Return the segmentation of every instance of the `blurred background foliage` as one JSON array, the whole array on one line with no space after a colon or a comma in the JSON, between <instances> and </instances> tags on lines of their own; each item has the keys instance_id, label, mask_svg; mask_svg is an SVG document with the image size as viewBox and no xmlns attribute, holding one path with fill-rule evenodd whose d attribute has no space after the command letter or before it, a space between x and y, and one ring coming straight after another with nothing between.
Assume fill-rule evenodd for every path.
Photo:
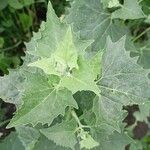
<instances>
[{"instance_id":1,"label":"blurred background foliage","mask_svg":"<svg viewBox=\"0 0 150 150\"><path fill-rule=\"evenodd\" d=\"M0 76L3 76L4 74L8 74L8 69L17 67L23 63L22 56L24 56L26 50L24 42L28 42L32 38L33 32L38 32L38 30L42 21L46 21L46 17L47 7L48 0L1 0L0 3ZM135 49L131 53L131 57L139 56L138 58L138 62L142 67L146 69L150 69L150 0L141 0L142 9L145 14L149 15L149 17L145 19L131 20L122 21L129 29L134 43ZM150 129L149 121L146 122L146 123L139 119L141 116L138 106L134 105L135 106L125 106L125 110L129 113L128 114L124 121L127 125L126 128L127 132L131 132L131 136L138 141L136 145L135 150L139 149L140 150L150 150L150 132L149 127ZM0 137L3 138L9 134L13 129L6 129L7 124L12 117L12 115L15 111L15 106L11 104L6 103L0 100ZM65 12L66 8L70 6L69 1L67 0L51 0L54 9L59 18ZM128 150L131 146L133 150L135 145L126 146L126 150ZM123 0L119 0L122 2L123 4ZM150 118L146 119L150 120Z\"/></svg>"}]
</instances>

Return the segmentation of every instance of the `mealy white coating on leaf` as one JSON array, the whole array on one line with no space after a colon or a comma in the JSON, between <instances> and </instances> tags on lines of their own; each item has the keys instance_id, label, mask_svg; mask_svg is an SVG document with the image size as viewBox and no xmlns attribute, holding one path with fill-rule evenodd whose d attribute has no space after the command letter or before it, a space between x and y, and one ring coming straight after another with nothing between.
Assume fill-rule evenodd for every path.
<instances>
[{"instance_id":1,"label":"mealy white coating on leaf","mask_svg":"<svg viewBox=\"0 0 150 150\"><path fill-rule=\"evenodd\" d=\"M29 72L26 72L26 76L27 78L24 86L25 90L23 94L23 99L24 103L21 109L19 109L12 120L8 126L9 127L21 125L30 124L35 125L38 123L46 124L45 123L51 124L54 118L58 116L60 114L64 115L65 111L65 107L70 106L77 108L78 108L77 104L72 96L72 93L68 90L64 88L56 89L53 85L48 82L48 78L46 76L42 75L37 72L33 73Z\"/></svg>"},{"instance_id":2,"label":"mealy white coating on leaf","mask_svg":"<svg viewBox=\"0 0 150 150\"><path fill-rule=\"evenodd\" d=\"M123 105L140 104L150 101L150 81L148 77L149 70L145 70L140 66L137 63L137 58L130 58L129 54L130 53L126 51L124 47L125 43L125 36L118 41L114 43L112 42L110 38L108 38L107 43L106 50L103 56L102 61L102 75L100 78L97 82L97 84L101 91L101 97L95 99L93 110L95 113L97 117L97 125L100 124L106 124L110 125L116 130L120 133L120 124L123 119L123 114L122 107Z\"/></svg>"}]
</instances>

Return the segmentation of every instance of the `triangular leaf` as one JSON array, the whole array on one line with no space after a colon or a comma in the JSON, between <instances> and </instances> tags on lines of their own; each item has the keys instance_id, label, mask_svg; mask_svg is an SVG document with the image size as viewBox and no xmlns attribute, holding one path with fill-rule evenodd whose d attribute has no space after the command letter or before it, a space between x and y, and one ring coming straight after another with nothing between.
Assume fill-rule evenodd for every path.
<instances>
[{"instance_id":1,"label":"triangular leaf","mask_svg":"<svg viewBox=\"0 0 150 150\"><path fill-rule=\"evenodd\" d=\"M56 117L60 114L64 115L66 106L72 106L76 108L77 108L77 105L75 101L72 96L72 93L68 90L64 88L60 89L56 87L53 86L53 83L49 83L49 78L37 72L33 73L29 72L26 72L26 76L27 78L24 86L25 90L23 98L24 103L21 109L19 109L15 116L11 121L8 127L22 125L32 123L30 124L35 125L40 122L44 124L45 123L51 123L55 117Z\"/></svg>"}]
</instances>

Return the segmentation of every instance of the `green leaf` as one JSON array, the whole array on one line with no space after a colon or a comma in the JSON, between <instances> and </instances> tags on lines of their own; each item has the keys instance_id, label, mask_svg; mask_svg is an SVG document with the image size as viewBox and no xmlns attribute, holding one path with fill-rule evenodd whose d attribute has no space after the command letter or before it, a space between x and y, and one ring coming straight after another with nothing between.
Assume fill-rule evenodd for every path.
<instances>
[{"instance_id":1,"label":"green leaf","mask_svg":"<svg viewBox=\"0 0 150 150\"><path fill-rule=\"evenodd\" d=\"M141 44L143 44L142 48L141 46L136 47L138 48L136 49L140 51L137 51L139 56L138 61L139 64L145 69L150 69L150 58L149 60L150 56L150 40L146 41Z\"/></svg>"},{"instance_id":2,"label":"green leaf","mask_svg":"<svg viewBox=\"0 0 150 150\"><path fill-rule=\"evenodd\" d=\"M65 66L69 67L71 71L72 68L78 68L77 61L78 56L76 47L75 46L73 42L72 31L71 32L71 28L70 26L67 30L62 42L59 42L58 48L57 48L55 53L54 54L55 59L56 57L57 62L64 65Z\"/></svg>"},{"instance_id":3,"label":"green leaf","mask_svg":"<svg viewBox=\"0 0 150 150\"><path fill-rule=\"evenodd\" d=\"M93 135L96 140L101 144L98 145L100 146L94 149L95 150L116 150L116 149L120 150L124 150L126 148L124 147L128 145L128 144L133 142L127 135L123 133L113 132L114 133L110 135L109 136L107 132L110 130L106 131L105 131L101 129L98 126L97 128L93 128L91 132L93 132ZM107 128L104 129L107 130Z\"/></svg>"},{"instance_id":4,"label":"green leaf","mask_svg":"<svg viewBox=\"0 0 150 150\"><path fill-rule=\"evenodd\" d=\"M69 9L69 14L66 18L66 19L69 24L73 24L73 29L75 33L79 32L80 36L81 39L85 40L94 39L94 41L92 44L92 46L88 47L88 50L96 51L104 49L106 43L106 39L109 34L114 42L115 41L119 40L122 36L128 32L123 25L117 22L113 23L111 18L111 14L106 10L104 10L103 6L101 2L103 1L99 0L81 0L79 1L75 1L73 2L70 10Z\"/></svg>"},{"instance_id":5,"label":"green leaf","mask_svg":"<svg viewBox=\"0 0 150 150\"><path fill-rule=\"evenodd\" d=\"M8 0L3 0L5 1L1 1L0 4L0 11L4 9L8 4Z\"/></svg>"},{"instance_id":6,"label":"green leaf","mask_svg":"<svg viewBox=\"0 0 150 150\"><path fill-rule=\"evenodd\" d=\"M28 15L24 13L20 13L19 14L18 13L19 19L24 31L27 32L29 30L33 23L32 20L32 16Z\"/></svg>"},{"instance_id":7,"label":"green leaf","mask_svg":"<svg viewBox=\"0 0 150 150\"><path fill-rule=\"evenodd\" d=\"M107 7L109 8L116 7L120 6L120 4L118 0L102 0L102 1L104 8Z\"/></svg>"},{"instance_id":8,"label":"green leaf","mask_svg":"<svg viewBox=\"0 0 150 150\"><path fill-rule=\"evenodd\" d=\"M75 145L77 142L77 140L75 134L76 125L75 122L63 122L61 123L56 125L45 129L41 129L40 131L50 140L55 141L53 142L57 144L55 145L59 145L65 147L71 147L69 148L74 149Z\"/></svg>"},{"instance_id":9,"label":"green leaf","mask_svg":"<svg viewBox=\"0 0 150 150\"><path fill-rule=\"evenodd\" d=\"M1 87L0 94L0 98L2 99L6 102L15 104L18 107L20 107L22 103L22 100L21 99L24 88L23 85L22 86L24 79L25 81L25 77L22 72L22 71L18 69L19 70L16 70L10 71L9 75L5 75L4 77L0 77L0 89Z\"/></svg>"},{"instance_id":10,"label":"green leaf","mask_svg":"<svg viewBox=\"0 0 150 150\"><path fill-rule=\"evenodd\" d=\"M146 103L139 105L139 111L134 112L134 115L137 121L139 121L144 122L142 121L148 122L148 118L147 118L150 114L150 102L149 102L147 103Z\"/></svg>"},{"instance_id":11,"label":"green leaf","mask_svg":"<svg viewBox=\"0 0 150 150\"><path fill-rule=\"evenodd\" d=\"M22 143L25 148L25 150L32 150L34 147L40 136L39 132L37 132L39 131L31 127L25 126L20 126L16 128L16 132L17 130L18 137Z\"/></svg>"},{"instance_id":12,"label":"green leaf","mask_svg":"<svg viewBox=\"0 0 150 150\"><path fill-rule=\"evenodd\" d=\"M38 142L35 146L33 150L51 150L49 149L54 150L70 150L70 149L62 147L57 145L53 142L49 140L43 135L42 134Z\"/></svg>"},{"instance_id":13,"label":"green leaf","mask_svg":"<svg viewBox=\"0 0 150 150\"><path fill-rule=\"evenodd\" d=\"M99 143L94 140L91 136L91 134L90 136L87 132L83 132L85 133L81 133L85 135L82 135L81 139L82 139L80 142L80 144L81 150L82 148L91 149L95 147L99 146Z\"/></svg>"},{"instance_id":14,"label":"green leaf","mask_svg":"<svg viewBox=\"0 0 150 150\"><path fill-rule=\"evenodd\" d=\"M64 115L66 106L71 106L77 108L77 105L73 97L72 98L72 93L68 90L64 88L60 88L56 87L53 86L53 83L49 83L49 79L47 76L43 75L37 71L35 72L26 72L25 74L27 79L26 80L24 86L25 91L24 91L22 100L23 98L24 103L21 109L19 109L14 117L8 126L9 127L21 125L29 124L35 125L40 122L43 124L47 123L51 124L54 118L58 116L60 114Z\"/></svg>"},{"instance_id":15,"label":"green leaf","mask_svg":"<svg viewBox=\"0 0 150 150\"><path fill-rule=\"evenodd\" d=\"M37 67L42 69L46 74L53 75L51 74L55 75L59 75L58 76L62 74L62 73L67 70L65 70L66 68L61 66L60 70L57 66L57 64L54 58L50 57L52 58L43 58L34 62L29 64L29 66Z\"/></svg>"},{"instance_id":16,"label":"green leaf","mask_svg":"<svg viewBox=\"0 0 150 150\"><path fill-rule=\"evenodd\" d=\"M101 78L97 81L97 85L98 85L101 91L101 97L97 98L96 97L96 102L95 106L94 111L97 117L97 124L108 124L112 126L118 131L120 131L119 126L119 125L123 118L122 117L123 113L122 108L123 105L138 104L143 104L147 102L149 102L150 94L150 81L148 77L149 70L145 70L139 66L136 62L137 62L137 58L130 58L129 53L130 52L126 52L125 48L125 36L118 41L114 43L109 38L107 42L106 50L103 56L102 61L102 74Z\"/></svg>"},{"instance_id":17,"label":"green leaf","mask_svg":"<svg viewBox=\"0 0 150 150\"><path fill-rule=\"evenodd\" d=\"M25 150L25 149L22 144L17 135L15 132L12 132L11 134L7 136L4 140L0 141L0 149L3 150L17 150L19 147L19 150Z\"/></svg>"},{"instance_id":18,"label":"green leaf","mask_svg":"<svg viewBox=\"0 0 150 150\"><path fill-rule=\"evenodd\" d=\"M65 87L72 91L74 93L76 93L78 91L83 91L81 90L87 91L91 91L95 92L95 94L99 95L100 92L95 82L94 81L96 77L95 78L95 73L92 69L88 63L88 61L83 59L81 56L78 60L78 63L79 69L74 69L70 75L66 76L64 76L61 80L60 86Z\"/></svg>"},{"instance_id":19,"label":"green leaf","mask_svg":"<svg viewBox=\"0 0 150 150\"><path fill-rule=\"evenodd\" d=\"M4 38L0 37L0 48L3 48L4 42Z\"/></svg>"},{"instance_id":20,"label":"green leaf","mask_svg":"<svg viewBox=\"0 0 150 150\"><path fill-rule=\"evenodd\" d=\"M125 19L123 20L130 19L135 19L144 18L145 16L142 10L140 4L139 6L138 0L131 0L133 1L129 0L125 0L124 3L121 8L112 13L112 17L113 19L116 18Z\"/></svg>"},{"instance_id":21,"label":"green leaf","mask_svg":"<svg viewBox=\"0 0 150 150\"><path fill-rule=\"evenodd\" d=\"M23 4L20 2L18 1L20 0L8 0L8 4L12 7L16 9L20 9L23 8Z\"/></svg>"}]
</instances>

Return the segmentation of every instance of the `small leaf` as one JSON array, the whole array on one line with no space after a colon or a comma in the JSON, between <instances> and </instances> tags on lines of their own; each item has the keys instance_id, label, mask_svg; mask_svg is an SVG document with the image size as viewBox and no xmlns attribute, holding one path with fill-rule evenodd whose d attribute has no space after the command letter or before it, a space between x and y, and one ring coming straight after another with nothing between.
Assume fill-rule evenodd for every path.
<instances>
[{"instance_id":1,"label":"small leaf","mask_svg":"<svg viewBox=\"0 0 150 150\"><path fill-rule=\"evenodd\" d=\"M83 132L79 134L81 135L78 135L81 139L80 143L79 141L81 149L83 148L90 149L94 148L100 145L99 144L99 143L94 140L89 133L85 131L80 131Z\"/></svg>"},{"instance_id":2,"label":"small leaf","mask_svg":"<svg viewBox=\"0 0 150 150\"><path fill-rule=\"evenodd\" d=\"M59 145L65 147L71 147L69 148L74 149L74 147L77 142L75 134L75 131L76 127L75 122L62 122L62 123L55 125L51 127L44 129L39 130L50 140L54 141L57 144L55 145Z\"/></svg>"},{"instance_id":3,"label":"small leaf","mask_svg":"<svg viewBox=\"0 0 150 150\"><path fill-rule=\"evenodd\" d=\"M66 76L64 76L61 80L60 86L65 87L72 91L74 93L76 93L78 91L82 91L82 90L86 91L90 90L88 91L92 91L94 92L98 95L99 95L99 91L100 92L97 86L94 81L96 77L95 78L95 73L93 69L94 68L91 68L87 61L80 57L78 60L78 63L79 69L74 69L70 75Z\"/></svg>"}]
</instances>

